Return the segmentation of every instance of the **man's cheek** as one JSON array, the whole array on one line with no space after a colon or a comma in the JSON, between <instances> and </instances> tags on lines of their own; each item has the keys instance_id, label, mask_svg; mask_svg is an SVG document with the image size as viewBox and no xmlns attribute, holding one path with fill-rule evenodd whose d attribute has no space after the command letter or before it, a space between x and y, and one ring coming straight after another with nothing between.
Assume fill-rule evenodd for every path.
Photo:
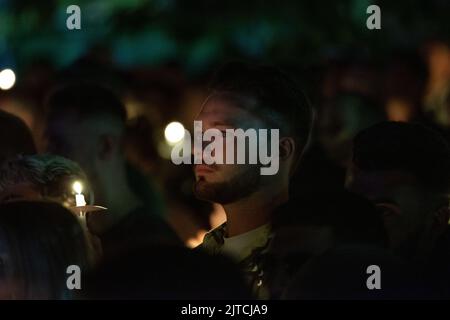
<instances>
[{"instance_id":1,"label":"man's cheek","mask_svg":"<svg viewBox=\"0 0 450 320\"><path fill-rule=\"evenodd\" d=\"M215 167L215 171L210 176L216 180L224 181L229 180L236 175L239 174L239 169L238 165L226 164L222 164L224 165L216 165Z\"/></svg>"}]
</instances>

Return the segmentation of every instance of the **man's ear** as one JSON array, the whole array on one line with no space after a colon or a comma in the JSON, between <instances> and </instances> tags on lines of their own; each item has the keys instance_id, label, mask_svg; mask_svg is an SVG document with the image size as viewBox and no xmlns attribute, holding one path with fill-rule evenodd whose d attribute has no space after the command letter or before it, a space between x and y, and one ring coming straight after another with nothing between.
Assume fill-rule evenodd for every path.
<instances>
[{"instance_id":1,"label":"man's ear","mask_svg":"<svg viewBox=\"0 0 450 320\"><path fill-rule=\"evenodd\" d=\"M98 152L99 158L103 160L107 160L111 158L114 154L114 153L118 152L119 144L118 138L112 135L104 134L99 136L99 141Z\"/></svg>"},{"instance_id":2,"label":"man's ear","mask_svg":"<svg viewBox=\"0 0 450 320\"><path fill-rule=\"evenodd\" d=\"M292 157L295 151L295 147L296 147L294 139L289 137L282 137L284 138L280 138L279 147L279 154L280 160L285 160L289 158L290 157Z\"/></svg>"}]
</instances>

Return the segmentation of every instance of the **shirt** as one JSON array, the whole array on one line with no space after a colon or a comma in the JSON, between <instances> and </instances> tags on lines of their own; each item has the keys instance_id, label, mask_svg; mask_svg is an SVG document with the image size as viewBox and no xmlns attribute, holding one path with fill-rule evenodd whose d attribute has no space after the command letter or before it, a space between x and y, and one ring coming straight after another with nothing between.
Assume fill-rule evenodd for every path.
<instances>
[{"instance_id":1,"label":"shirt","mask_svg":"<svg viewBox=\"0 0 450 320\"><path fill-rule=\"evenodd\" d=\"M224 242L222 247L221 252L228 255L236 261L239 262L251 255L252 251L257 248L264 247L267 242L270 231L270 226L266 224L243 234L232 237L223 237Z\"/></svg>"},{"instance_id":2,"label":"shirt","mask_svg":"<svg viewBox=\"0 0 450 320\"><path fill-rule=\"evenodd\" d=\"M269 298L269 294L268 289L265 283L266 276L263 269L264 259L272 239L271 225L267 224L243 234L234 237L226 238L226 223L225 223L205 235L203 242L198 248L207 252L213 255L230 255L238 264L252 290L254 296L260 299L265 299Z\"/></svg>"}]
</instances>

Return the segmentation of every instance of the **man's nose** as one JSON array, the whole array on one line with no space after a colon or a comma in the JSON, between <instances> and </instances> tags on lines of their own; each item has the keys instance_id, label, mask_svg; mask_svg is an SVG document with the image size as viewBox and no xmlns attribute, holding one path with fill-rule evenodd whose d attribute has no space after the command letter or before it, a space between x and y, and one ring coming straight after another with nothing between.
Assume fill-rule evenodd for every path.
<instances>
[{"instance_id":1,"label":"man's nose","mask_svg":"<svg viewBox=\"0 0 450 320\"><path fill-rule=\"evenodd\" d=\"M202 162L202 158L203 150L205 146L205 144L202 139L202 135L197 137L194 135L191 142L191 163L194 164L199 164ZM194 160L198 159L197 160L197 161Z\"/></svg>"},{"instance_id":2,"label":"man's nose","mask_svg":"<svg viewBox=\"0 0 450 320\"><path fill-rule=\"evenodd\" d=\"M210 144L216 142L215 138L212 139L212 141L203 141L202 137L203 135L200 137L194 137L192 142L191 145L191 155L194 157L198 157L198 159L202 159L204 150ZM211 153L212 156L215 156L216 150L215 148ZM220 138L222 143L224 143L224 139ZM194 140L197 139L197 141Z\"/></svg>"}]
</instances>

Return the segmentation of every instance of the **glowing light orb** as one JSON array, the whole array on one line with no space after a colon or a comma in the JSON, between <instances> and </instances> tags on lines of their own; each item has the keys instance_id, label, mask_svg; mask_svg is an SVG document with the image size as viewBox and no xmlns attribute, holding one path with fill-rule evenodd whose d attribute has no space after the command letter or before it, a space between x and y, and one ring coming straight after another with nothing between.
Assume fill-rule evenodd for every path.
<instances>
[{"instance_id":1,"label":"glowing light orb","mask_svg":"<svg viewBox=\"0 0 450 320\"><path fill-rule=\"evenodd\" d=\"M172 145L177 143L181 141L184 138L185 132L184 126L181 123L177 122L170 122L166 127L164 132L165 138L168 143Z\"/></svg>"},{"instance_id":2,"label":"glowing light orb","mask_svg":"<svg viewBox=\"0 0 450 320\"><path fill-rule=\"evenodd\" d=\"M15 73L10 69L5 69L0 72L0 89L4 90L8 90L14 86L16 79Z\"/></svg>"}]
</instances>

